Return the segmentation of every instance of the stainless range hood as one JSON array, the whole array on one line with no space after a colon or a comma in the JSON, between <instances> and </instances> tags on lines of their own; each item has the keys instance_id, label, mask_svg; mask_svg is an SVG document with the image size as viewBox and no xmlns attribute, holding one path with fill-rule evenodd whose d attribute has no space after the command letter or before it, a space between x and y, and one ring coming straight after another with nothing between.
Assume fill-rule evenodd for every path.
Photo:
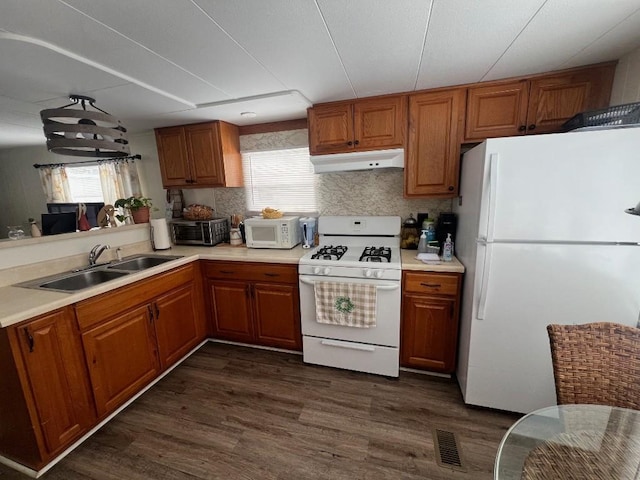
<instances>
[{"instance_id":1,"label":"stainless range hood","mask_svg":"<svg viewBox=\"0 0 640 480\"><path fill-rule=\"evenodd\" d=\"M381 150L358 152L323 155L313 155L309 157L314 168L314 173L324 173L363 170L369 170L383 168L404 168L404 149L391 149L387 150Z\"/></svg>"}]
</instances>

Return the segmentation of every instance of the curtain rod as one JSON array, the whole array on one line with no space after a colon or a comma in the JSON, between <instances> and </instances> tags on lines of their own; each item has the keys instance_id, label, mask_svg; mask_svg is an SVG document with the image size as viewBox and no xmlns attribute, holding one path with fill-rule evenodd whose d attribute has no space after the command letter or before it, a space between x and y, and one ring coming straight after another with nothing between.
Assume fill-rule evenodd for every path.
<instances>
[{"instance_id":1,"label":"curtain rod","mask_svg":"<svg viewBox=\"0 0 640 480\"><path fill-rule=\"evenodd\" d=\"M141 159L141 155L137 154L136 155L132 155L121 157L117 157L102 159L97 159L75 162L66 162L46 164L33 164L33 167L37 169L43 167L56 167L60 166L81 164L94 163L92 164L99 163L109 161L117 160L136 159Z\"/></svg>"}]
</instances>

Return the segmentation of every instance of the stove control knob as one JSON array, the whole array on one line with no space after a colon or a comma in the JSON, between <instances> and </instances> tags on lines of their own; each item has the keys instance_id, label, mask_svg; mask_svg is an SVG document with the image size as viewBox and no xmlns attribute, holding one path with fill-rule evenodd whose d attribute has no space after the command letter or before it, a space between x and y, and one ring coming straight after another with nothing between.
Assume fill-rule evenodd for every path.
<instances>
[{"instance_id":1,"label":"stove control knob","mask_svg":"<svg viewBox=\"0 0 640 480\"><path fill-rule=\"evenodd\" d=\"M365 269L364 272L363 271L365 277L370 278L372 275L372 271L369 269Z\"/></svg>"},{"instance_id":2,"label":"stove control knob","mask_svg":"<svg viewBox=\"0 0 640 480\"><path fill-rule=\"evenodd\" d=\"M374 274L376 278L381 278L383 275L383 271L381 270L376 270Z\"/></svg>"},{"instance_id":3,"label":"stove control knob","mask_svg":"<svg viewBox=\"0 0 640 480\"><path fill-rule=\"evenodd\" d=\"M313 274L317 274L316 275L320 274L321 271L320 267L314 267L313 270Z\"/></svg>"},{"instance_id":4,"label":"stove control knob","mask_svg":"<svg viewBox=\"0 0 640 480\"><path fill-rule=\"evenodd\" d=\"M322 271L322 274L325 275L329 275L329 274L331 270L329 267L325 267Z\"/></svg>"}]
</instances>

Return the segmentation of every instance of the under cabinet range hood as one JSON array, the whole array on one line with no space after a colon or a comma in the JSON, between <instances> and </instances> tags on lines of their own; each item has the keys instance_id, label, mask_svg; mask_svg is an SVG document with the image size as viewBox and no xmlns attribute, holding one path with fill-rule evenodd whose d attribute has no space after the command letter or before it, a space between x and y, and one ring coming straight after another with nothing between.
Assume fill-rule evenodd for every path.
<instances>
[{"instance_id":1,"label":"under cabinet range hood","mask_svg":"<svg viewBox=\"0 0 640 480\"><path fill-rule=\"evenodd\" d=\"M386 150L380 150L335 154L319 155L313 155L309 157L314 168L314 173L325 173L349 171L379 169L380 168L404 168L404 149L390 149Z\"/></svg>"}]
</instances>

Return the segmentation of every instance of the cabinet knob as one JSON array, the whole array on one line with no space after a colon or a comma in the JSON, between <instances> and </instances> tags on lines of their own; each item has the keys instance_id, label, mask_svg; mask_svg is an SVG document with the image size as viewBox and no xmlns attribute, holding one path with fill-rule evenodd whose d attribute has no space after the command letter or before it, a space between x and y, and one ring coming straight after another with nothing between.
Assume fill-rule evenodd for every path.
<instances>
[{"instance_id":1,"label":"cabinet knob","mask_svg":"<svg viewBox=\"0 0 640 480\"><path fill-rule=\"evenodd\" d=\"M453 186L449 186L448 189L448 191L454 191L454 187Z\"/></svg>"},{"instance_id":2,"label":"cabinet knob","mask_svg":"<svg viewBox=\"0 0 640 480\"><path fill-rule=\"evenodd\" d=\"M536 126L535 124L530 124L532 125L529 125L528 129L531 130L535 130Z\"/></svg>"},{"instance_id":3,"label":"cabinet knob","mask_svg":"<svg viewBox=\"0 0 640 480\"><path fill-rule=\"evenodd\" d=\"M359 145L359 140L355 140L354 143L355 145Z\"/></svg>"},{"instance_id":4,"label":"cabinet knob","mask_svg":"<svg viewBox=\"0 0 640 480\"><path fill-rule=\"evenodd\" d=\"M518 127L518 131L520 132L524 132L526 130L526 126L524 125L522 125Z\"/></svg>"},{"instance_id":5,"label":"cabinet knob","mask_svg":"<svg viewBox=\"0 0 640 480\"><path fill-rule=\"evenodd\" d=\"M347 144L349 146L353 145L353 142L352 141L348 141Z\"/></svg>"}]
</instances>

